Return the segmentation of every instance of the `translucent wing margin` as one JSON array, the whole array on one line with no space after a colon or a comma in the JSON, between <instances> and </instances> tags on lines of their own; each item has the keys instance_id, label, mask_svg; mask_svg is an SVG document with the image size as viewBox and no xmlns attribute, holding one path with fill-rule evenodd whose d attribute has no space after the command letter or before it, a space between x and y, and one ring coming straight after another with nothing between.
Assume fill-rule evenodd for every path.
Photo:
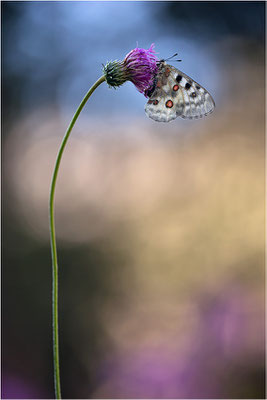
<instances>
[{"instance_id":1,"label":"translucent wing margin","mask_svg":"<svg viewBox=\"0 0 267 400\"><path fill-rule=\"evenodd\" d=\"M184 101L184 107L183 112L181 116L183 118L193 119L200 118L209 114L214 110L215 106L215 102L210 94L205 88L188 76L181 71L171 66L169 66L172 72L175 76L175 79L180 81L179 84L179 88L181 91Z\"/></svg>"}]
</instances>

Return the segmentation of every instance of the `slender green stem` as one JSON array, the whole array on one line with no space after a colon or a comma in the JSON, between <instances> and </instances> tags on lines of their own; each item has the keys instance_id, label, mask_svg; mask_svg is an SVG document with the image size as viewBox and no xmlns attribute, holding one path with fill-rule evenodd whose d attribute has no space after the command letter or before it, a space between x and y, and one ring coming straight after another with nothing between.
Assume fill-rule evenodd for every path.
<instances>
[{"instance_id":1,"label":"slender green stem","mask_svg":"<svg viewBox=\"0 0 267 400\"><path fill-rule=\"evenodd\" d=\"M57 259L56 238L55 231L54 208L55 187L59 168L64 149L71 132L76 121L84 106L94 91L101 83L105 81L105 76L101 76L89 90L78 107L70 123L62 142L57 156L53 174L51 183L49 205L50 231L51 248L52 258L52 306L53 338L53 351L54 373L55 395L56 399L61 399L60 369L59 356L59 344L58 321L58 264Z\"/></svg>"}]
</instances>

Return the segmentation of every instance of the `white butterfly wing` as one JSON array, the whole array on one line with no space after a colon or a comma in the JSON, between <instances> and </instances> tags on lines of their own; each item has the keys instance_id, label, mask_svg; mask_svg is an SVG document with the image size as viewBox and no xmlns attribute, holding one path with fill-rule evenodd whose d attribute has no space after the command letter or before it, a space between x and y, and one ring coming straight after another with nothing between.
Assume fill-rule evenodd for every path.
<instances>
[{"instance_id":1,"label":"white butterfly wing","mask_svg":"<svg viewBox=\"0 0 267 400\"><path fill-rule=\"evenodd\" d=\"M178 103L176 106L168 107L166 105L167 101L174 101L165 92L158 88L153 92L153 96L149 99L145 106L145 111L148 116L149 117L158 122L168 122L177 118L180 109L180 115L182 115L183 107L182 103L179 109Z\"/></svg>"},{"instance_id":2,"label":"white butterfly wing","mask_svg":"<svg viewBox=\"0 0 267 400\"><path fill-rule=\"evenodd\" d=\"M145 111L148 116L156 121L163 122L168 122L180 116L183 118L193 119L194 118L200 118L210 113L214 110L215 104L209 92L196 82L179 70L167 64L163 64L162 68L156 77L156 87L147 103L145 107Z\"/></svg>"},{"instance_id":3,"label":"white butterfly wing","mask_svg":"<svg viewBox=\"0 0 267 400\"><path fill-rule=\"evenodd\" d=\"M179 85L179 89L181 89L181 93L183 97L184 101L184 107L183 112L181 116L183 118L187 118L191 119L196 118L200 118L209 114L213 111L215 107L215 103L212 97L206 89L185 74L181 71L175 68L170 66L171 71L171 75L174 75Z\"/></svg>"}]
</instances>

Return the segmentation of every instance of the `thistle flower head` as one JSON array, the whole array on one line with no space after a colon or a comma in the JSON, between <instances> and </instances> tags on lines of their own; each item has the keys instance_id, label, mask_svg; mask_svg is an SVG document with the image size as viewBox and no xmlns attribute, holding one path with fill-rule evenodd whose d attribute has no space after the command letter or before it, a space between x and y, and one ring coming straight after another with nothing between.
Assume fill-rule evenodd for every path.
<instances>
[{"instance_id":1,"label":"thistle flower head","mask_svg":"<svg viewBox=\"0 0 267 400\"><path fill-rule=\"evenodd\" d=\"M107 63L103 68L107 83L112 87L116 87L120 86L127 81L131 81L136 87L138 91L142 93L146 96L146 91L153 86L155 76L158 70L158 66L157 64L158 60L156 56L155 57L154 45L152 44L149 49L136 48L130 51L126 56L123 61L112 61Z\"/></svg>"}]
</instances>

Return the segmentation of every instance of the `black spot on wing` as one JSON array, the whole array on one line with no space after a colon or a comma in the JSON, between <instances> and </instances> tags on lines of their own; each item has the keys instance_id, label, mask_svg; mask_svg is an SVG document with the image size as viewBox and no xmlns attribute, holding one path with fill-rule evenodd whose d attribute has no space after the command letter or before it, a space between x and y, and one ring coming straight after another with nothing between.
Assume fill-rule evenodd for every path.
<instances>
[{"instance_id":1,"label":"black spot on wing","mask_svg":"<svg viewBox=\"0 0 267 400\"><path fill-rule=\"evenodd\" d=\"M188 90L190 89L192 85L191 84L187 82L185 85L185 89Z\"/></svg>"}]
</instances>

